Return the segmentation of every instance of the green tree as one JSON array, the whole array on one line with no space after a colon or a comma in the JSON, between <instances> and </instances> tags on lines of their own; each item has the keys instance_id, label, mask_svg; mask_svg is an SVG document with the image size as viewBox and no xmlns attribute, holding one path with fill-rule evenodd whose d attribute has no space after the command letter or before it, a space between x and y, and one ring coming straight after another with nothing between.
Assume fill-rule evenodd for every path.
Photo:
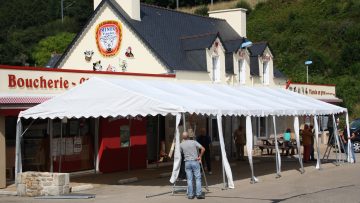
<instances>
[{"instance_id":1,"label":"green tree","mask_svg":"<svg viewBox=\"0 0 360 203\"><path fill-rule=\"evenodd\" d=\"M360 117L360 84L358 81L360 74L360 1L350 0L337 0L315 1L309 0L295 1L271 0L257 5L248 18L248 37L253 41L269 41L275 56L275 66L282 71L293 81L298 82L302 82L306 81L304 61L309 59L314 62L309 68L310 82L315 83L332 83L337 85L336 90L339 97L343 99L343 105L349 109L353 117Z\"/></svg>"},{"instance_id":2,"label":"green tree","mask_svg":"<svg viewBox=\"0 0 360 203\"><path fill-rule=\"evenodd\" d=\"M207 5L203 5L205 6L202 6L198 8L194 11L195 14L203 16L208 16L209 9Z\"/></svg>"},{"instance_id":3,"label":"green tree","mask_svg":"<svg viewBox=\"0 0 360 203\"><path fill-rule=\"evenodd\" d=\"M240 0L236 3L235 8L242 8L247 9L247 14L250 14L252 10L252 8L248 2L244 0Z\"/></svg>"},{"instance_id":4,"label":"green tree","mask_svg":"<svg viewBox=\"0 0 360 203\"><path fill-rule=\"evenodd\" d=\"M47 37L41 40L35 47L33 51L33 57L37 65L42 66L44 66L48 61L51 57L52 54L60 54L64 52L64 51L70 43L74 38L76 34L64 32L58 34L54 36Z\"/></svg>"}]
</instances>

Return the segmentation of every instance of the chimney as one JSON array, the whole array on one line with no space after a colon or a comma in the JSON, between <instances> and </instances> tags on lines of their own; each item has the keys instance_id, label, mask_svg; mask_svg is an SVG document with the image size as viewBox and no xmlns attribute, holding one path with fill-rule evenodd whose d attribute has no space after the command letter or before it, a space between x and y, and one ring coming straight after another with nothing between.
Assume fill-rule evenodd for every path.
<instances>
[{"instance_id":1,"label":"chimney","mask_svg":"<svg viewBox=\"0 0 360 203\"><path fill-rule=\"evenodd\" d=\"M242 37L246 37L246 13L247 9L239 8L235 8L237 9L228 9L224 10L210 11L209 13L209 17L217 18L226 20L231 27Z\"/></svg>"},{"instance_id":2,"label":"chimney","mask_svg":"<svg viewBox=\"0 0 360 203\"><path fill-rule=\"evenodd\" d=\"M115 2L128 14L131 19L141 21L140 14L140 0L112 0ZM96 9L101 2L103 0L94 0L94 10Z\"/></svg>"}]
</instances>

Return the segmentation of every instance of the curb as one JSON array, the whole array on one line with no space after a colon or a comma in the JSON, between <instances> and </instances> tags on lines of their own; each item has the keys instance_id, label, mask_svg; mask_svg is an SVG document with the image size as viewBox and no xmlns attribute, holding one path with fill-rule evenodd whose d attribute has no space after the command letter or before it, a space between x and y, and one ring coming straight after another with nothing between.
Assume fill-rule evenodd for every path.
<instances>
[{"instance_id":1,"label":"curb","mask_svg":"<svg viewBox=\"0 0 360 203\"><path fill-rule=\"evenodd\" d=\"M17 192L15 191L0 190L0 195L15 196L17 196Z\"/></svg>"},{"instance_id":2,"label":"curb","mask_svg":"<svg viewBox=\"0 0 360 203\"><path fill-rule=\"evenodd\" d=\"M170 177L172 173L173 172L167 172L159 174L160 179L161 178Z\"/></svg>"},{"instance_id":3,"label":"curb","mask_svg":"<svg viewBox=\"0 0 360 203\"><path fill-rule=\"evenodd\" d=\"M81 191L93 189L95 187L91 184L87 184L85 185L74 186L71 188L71 192L79 192Z\"/></svg>"},{"instance_id":4,"label":"curb","mask_svg":"<svg viewBox=\"0 0 360 203\"><path fill-rule=\"evenodd\" d=\"M138 181L138 178L136 177L132 177L134 178L122 179L118 180L118 184L122 184L120 185L124 184L136 182Z\"/></svg>"}]
</instances>

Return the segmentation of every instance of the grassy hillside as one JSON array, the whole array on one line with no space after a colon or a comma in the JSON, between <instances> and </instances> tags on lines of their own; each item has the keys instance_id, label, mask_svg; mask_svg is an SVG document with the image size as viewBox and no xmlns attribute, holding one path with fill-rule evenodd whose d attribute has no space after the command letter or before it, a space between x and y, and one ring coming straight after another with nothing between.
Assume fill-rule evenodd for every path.
<instances>
[{"instance_id":1,"label":"grassy hillside","mask_svg":"<svg viewBox=\"0 0 360 203\"><path fill-rule=\"evenodd\" d=\"M360 117L360 106L359 102L360 88L359 80L360 76L360 1L356 0L323 0L319 1L307 0L296 0L292 1L280 0L272 0L265 3L258 4L255 10L248 16L248 37L253 41L269 41L272 49L275 55L275 65L287 75L291 80L303 82L306 81L306 72L304 61L310 58L314 63L309 69L309 81L315 83L332 83L337 85L337 92L338 96L344 99L344 105L350 109L353 117Z\"/></svg>"}]
</instances>

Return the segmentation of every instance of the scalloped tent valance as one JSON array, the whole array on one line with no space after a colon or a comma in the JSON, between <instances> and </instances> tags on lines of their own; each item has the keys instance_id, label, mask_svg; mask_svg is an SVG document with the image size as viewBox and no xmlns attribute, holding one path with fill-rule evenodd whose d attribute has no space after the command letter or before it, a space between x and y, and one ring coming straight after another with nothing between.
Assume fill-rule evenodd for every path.
<instances>
[{"instance_id":1,"label":"scalloped tent valance","mask_svg":"<svg viewBox=\"0 0 360 203\"><path fill-rule=\"evenodd\" d=\"M132 116L162 115L182 113L192 113L204 115L225 115L248 116L267 116L271 115L280 116L311 115L325 115L343 113L347 112L347 109L327 103L280 88L258 87L233 87L225 85L215 84L203 84L148 80L138 80L118 79L98 78L94 77L81 85L72 89L45 102L21 112L19 117L26 118L73 118Z\"/></svg>"}]
</instances>

